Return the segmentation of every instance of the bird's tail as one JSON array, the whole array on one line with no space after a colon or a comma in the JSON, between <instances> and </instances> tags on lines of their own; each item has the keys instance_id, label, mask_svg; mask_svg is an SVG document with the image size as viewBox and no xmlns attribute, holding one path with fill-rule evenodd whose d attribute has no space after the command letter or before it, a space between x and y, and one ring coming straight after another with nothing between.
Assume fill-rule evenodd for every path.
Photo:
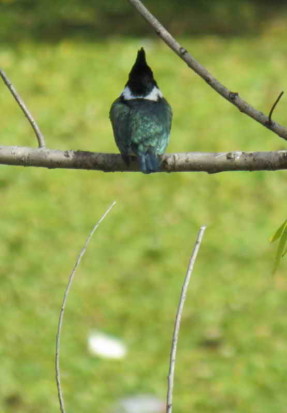
<instances>
[{"instance_id":1,"label":"bird's tail","mask_svg":"<svg viewBox=\"0 0 287 413\"><path fill-rule=\"evenodd\" d=\"M160 169L161 163L158 157L155 153L150 152L146 152L146 153L138 155L139 159L140 169L143 173L147 174L155 172L158 172Z\"/></svg>"}]
</instances>

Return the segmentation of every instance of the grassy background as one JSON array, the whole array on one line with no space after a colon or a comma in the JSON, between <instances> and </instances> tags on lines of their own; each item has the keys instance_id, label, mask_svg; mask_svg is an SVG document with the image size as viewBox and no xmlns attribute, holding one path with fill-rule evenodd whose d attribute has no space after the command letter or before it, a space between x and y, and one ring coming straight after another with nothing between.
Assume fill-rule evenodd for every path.
<instances>
[{"instance_id":1,"label":"grassy background","mask_svg":"<svg viewBox=\"0 0 287 413\"><path fill-rule=\"evenodd\" d=\"M63 329L62 360L63 388L68 412L108 412L117 399L128 394L150 393L165 397L169 352L174 316L183 278L196 234L201 224L208 226L191 285L182 325L176 373L175 412L251 412L270 413L286 412L286 360L287 348L286 303L286 262L282 264L275 280L270 275L274 253L267 240L286 216L286 172L235 172L213 175L194 173L144 175L137 173L108 174L93 172L10 167L2 166L0 172L1 215L0 262L1 339L0 346L0 412L49 413L58 411L54 374L54 345L57 321L64 288L77 254L93 224L114 199L117 205L94 238L81 267L70 295ZM217 95L160 42L148 39L109 40L99 43L64 41L54 44L21 43L13 46L1 44L0 62L39 122L50 148L116 152L108 117L109 105L121 92L138 48L144 46L159 84L174 110L174 121L169 151L276 150L286 148L286 143L243 115ZM285 34L271 28L259 38L223 39L216 36L182 39L185 46L218 78L261 110L267 112L280 91L286 88L287 43ZM6 89L0 85L1 145L36 145L33 133ZM107 361L91 357L87 351L87 336L92 329L99 329L122 338L129 347L128 357L121 361ZM273 117L286 125L286 98L282 99Z\"/></svg>"}]
</instances>

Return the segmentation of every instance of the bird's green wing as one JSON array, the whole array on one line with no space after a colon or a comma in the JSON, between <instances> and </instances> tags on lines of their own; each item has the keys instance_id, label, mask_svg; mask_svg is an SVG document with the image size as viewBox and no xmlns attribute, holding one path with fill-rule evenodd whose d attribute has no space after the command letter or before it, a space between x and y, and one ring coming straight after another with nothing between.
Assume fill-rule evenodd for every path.
<instances>
[{"instance_id":1,"label":"bird's green wing","mask_svg":"<svg viewBox=\"0 0 287 413\"><path fill-rule=\"evenodd\" d=\"M119 98L114 101L111 107L110 112L110 118L116 143L121 153L121 154L125 156L129 154L130 150L130 130L129 125L130 113L131 111L128 105L127 105Z\"/></svg>"}]
</instances>

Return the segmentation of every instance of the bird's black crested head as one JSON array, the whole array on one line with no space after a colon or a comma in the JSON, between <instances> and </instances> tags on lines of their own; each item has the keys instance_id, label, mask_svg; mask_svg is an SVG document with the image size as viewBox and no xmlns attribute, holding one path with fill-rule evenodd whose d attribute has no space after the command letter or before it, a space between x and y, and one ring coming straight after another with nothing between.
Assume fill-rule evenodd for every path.
<instances>
[{"instance_id":1,"label":"bird's black crested head","mask_svg":"<svg viewBox=\"0 0 287 413\"><path fill-rule=\"evenodd\" d=\"M129 74L129 79L126 86L129 87L133 95L138 96L144 96L148 95L157 84L153 77L153 73L151 69L147 64L146 59L145 52L142 47L138 52L136 60Z\"/></svg>"}]
</instances>

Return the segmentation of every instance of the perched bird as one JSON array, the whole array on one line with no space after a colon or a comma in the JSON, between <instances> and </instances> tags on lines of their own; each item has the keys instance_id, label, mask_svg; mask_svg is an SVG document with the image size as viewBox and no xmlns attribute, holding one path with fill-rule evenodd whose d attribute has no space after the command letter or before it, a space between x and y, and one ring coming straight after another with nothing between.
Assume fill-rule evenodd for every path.
<instances>
[{"instance_id":1,"label":"perched bird","mask_svg":"<svg viewBox=\"0 0 287 413\"><path fill-rule=\"evenodd\" d=\"M129 78L121 95L113 103L110 110L110 117L116 143L126 164L129 165L130 161L130 155L136 155L141 171L146 174L159 171L160 167L160 161L158 156L164 153L168 144L169 137L172 119L172 111L170 106L163 96L153 76L153 72L147 64L144 50L142 47L138 52L136 60L129 74Z\"/></svg>"}]
</instances>

